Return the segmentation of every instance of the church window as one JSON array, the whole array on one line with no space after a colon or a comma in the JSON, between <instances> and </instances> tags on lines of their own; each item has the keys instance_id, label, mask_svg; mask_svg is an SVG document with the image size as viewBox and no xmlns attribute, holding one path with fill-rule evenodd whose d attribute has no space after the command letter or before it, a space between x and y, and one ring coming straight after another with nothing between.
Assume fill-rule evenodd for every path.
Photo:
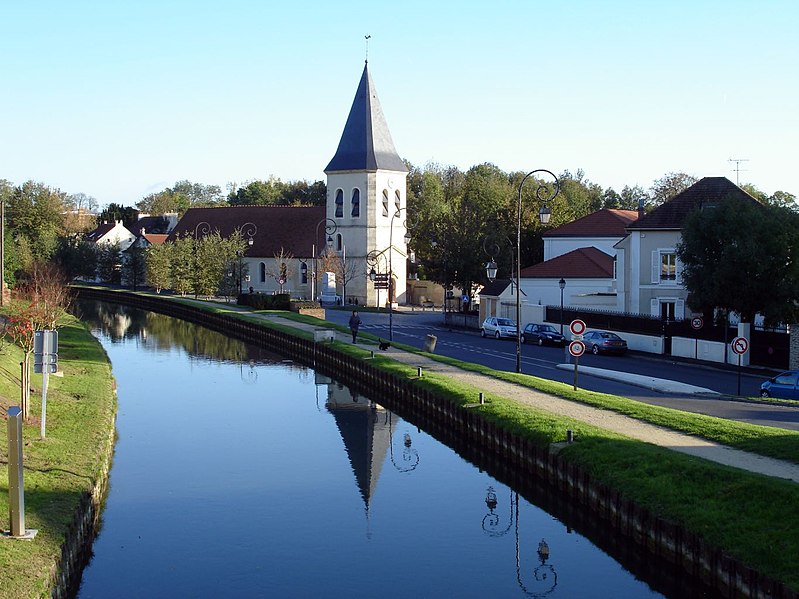
<instances>
[{"instance_id":1,"label":"church window","mask_svg":"<svg viewBox=\"0 0 799 599\"><path fill-rule=\"evenodd\" d=\"M400 191L396 189L395 194L394 202L395 204L395 214L400 212L401 208L401 198Z\"/></svg>"},{"instance_id":2,"label":"church window","mask_svg":"<svg viewBox=\"0 0 799 599\"><path fill-rule=\"evenodd\" d=\"M261 262L259 266L259 279L261 283L265 283L266 281L266 267L265 263Z\"/></svg>"},{"instance_id":3,"label":"church window","mask_svg":"<svg viewBox=\"0 0 799 599\"><path fill-rule=\"evenodd\" d=\"M301 276L301 278L300 282L304 285L308 283L308 267L306 262L301 262L300 272Z\"/></svg>"},{"instance_id":4,"label":"church window","mask_svg":"<svg viewBox=\"0 0 799 599\"><path fill-rule=\"evenodd\" d=\"M341 253L343 246L343 239L341 234L337 234L336 247L337 251Z\"/></svg>"},{"instance_id":5,"label":"church window","mask_svg":"<svg viewBox=\"0 0 799 599\"><path fill-rule=\"evenodd\" d=\"M351 211L351 216L356 218L360 216L360 192L358 188L354 188L352 192L352 197L351 202L352 206Z\"/></svg>"},{"instance_id":6,"label":"church window","mask_svg":"<svg viewBox=\"0 0 799 599\"><path fill-rule=\"evenodd\" d=\"M383 190L382 201L382 215L387 218L389 214L389 201L388 190Z\"/></svg>"},{"instance_id":7,"label":"church window","mask_svg":"<svg viewBox=\"0 0 799 599\"><path fill-rule=\"evenodd\" d=\"M343 217L343 191L339 188L336 193L335 202L335 217L339 218Z\"/></svg>"}]
</instances>

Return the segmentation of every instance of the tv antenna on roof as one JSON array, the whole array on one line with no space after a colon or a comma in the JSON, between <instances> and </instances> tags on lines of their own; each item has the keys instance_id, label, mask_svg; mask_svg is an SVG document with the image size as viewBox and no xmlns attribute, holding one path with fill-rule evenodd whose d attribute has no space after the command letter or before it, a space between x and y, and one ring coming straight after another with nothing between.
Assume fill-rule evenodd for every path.
<instances>
[{"instance_id":1,"label":"tv antenna on roof","mask_svg":"<svg viewBox=\"0 0 799 599\"><path fill-rule=\"evenodd\" d=\"M368 50L369 40L371 37L371 35L368 35L368 34L364 36L366 41L365 40L366 46L366 53L365 62L368 63Z\"/></svg>"},{"instance_id":2,"label":"tv antenna on roof","mask_svg":"<svg viewBox=\"0 0 799 599\"><path fill-rule=\"evenodd\" d=\"M748 159L731 159L733 158L727 160L730 162L734 162L736 165L734 169L733 169L736 173L736 185L739 186L739 174L741 170L747 170L745 169L741 169L740 167L740 163L748 161Z\"/></svg>"}]
</instances>

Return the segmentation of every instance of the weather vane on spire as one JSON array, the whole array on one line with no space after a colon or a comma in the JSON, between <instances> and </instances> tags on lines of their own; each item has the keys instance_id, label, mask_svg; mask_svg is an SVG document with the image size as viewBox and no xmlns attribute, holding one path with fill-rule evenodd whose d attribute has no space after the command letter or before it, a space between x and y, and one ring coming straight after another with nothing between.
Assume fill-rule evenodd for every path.
<instances>
[{"instance_id":1,"label":"weather vane on spire","mask_svg":"<svg viewBox=\"0 0 799 599\"><path fill-rule=\"evenodd\" d=\"M371 37L371 35L365 35L366 51L366 55L365 62L368 63L368 52L369 40Z\"/></svg>"}]
</instances>

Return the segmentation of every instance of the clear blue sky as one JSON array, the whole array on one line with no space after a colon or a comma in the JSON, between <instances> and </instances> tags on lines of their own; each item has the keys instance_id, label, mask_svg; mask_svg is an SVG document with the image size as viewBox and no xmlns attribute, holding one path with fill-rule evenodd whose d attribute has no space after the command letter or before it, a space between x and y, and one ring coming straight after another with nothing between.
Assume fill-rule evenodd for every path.
<instances>
[{"instance_id":1,"label":"clear blue sky","mask_svg":"<svg viewBox=\"0 0 799 599\"><path fill-rule=\"evenodd\" d=\"M603 187L644 186L668 172L683 171L696 176L736 176L729 158L744 159L740 179L770 194L780 189L798 195L796 152L799 128L799 1L506 1L323 1L305 2L152 0L0 2L0 177L19 184L31 178L70 193L83 192L104 203L131 204L182 179L215 185L269 178L318 180L336 149L361 73L369 34L369 65L397 150L402 157L420 166L430 161L466 168L488 161L505 170L584 170L587 178Z\"/></svg>"}]
</instances>

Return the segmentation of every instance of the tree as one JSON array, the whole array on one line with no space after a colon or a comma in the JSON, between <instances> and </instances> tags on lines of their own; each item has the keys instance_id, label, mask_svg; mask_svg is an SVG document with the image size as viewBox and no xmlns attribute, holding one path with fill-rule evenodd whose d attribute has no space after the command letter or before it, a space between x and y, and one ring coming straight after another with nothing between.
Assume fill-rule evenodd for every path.
<instances>
[{"instance_id":1,"label":"tree","mask_svg":"<svg viewBox=\"0 0 799 599\"><path fill-rule=\"evenodd\" d=\"M32 181L28 181L12 190L6 201L6 215L8 232L21 249L19 253L22 268L28 268L33 261L47 261L56 249L58 235L62 232L63 213L66 209L66 194L60 191Z\"/></svg>"},{"instance_id":2,"label":"tree","mask_svg":"<svg viewBox=\"0 0 799 599\"><path fill-rule=\"evenodd\" d=\"M689 292L689 306L710 315L715 309L739 313L742 322L753 322L757 313L763 314L766 326L782 322L796 322L799 318L799 215L785 208L765 206L740 198L729 198L719 206L693 212L686 221L682 233L682 240L677 249L678 256L683 264L682 279Z\"/></svg>"},{"instance_id":3,"label":"tree","mask_svg":"<svg viewBox=\"0 0 799 599\"><path fill-rule=\"evenodd\" d=\"M102 244L98 246L97 261L97 276L100 281L118 284L121 282L121 270L123 261L122 250L117 242L112 244Z\"/></svg>"},{"instance_id":4,"label":"tree","mask_svg":"<svg viewBox=\"0 0 799 599\"><path fill-rule=\"evenodd\" d=\"M271 175L267 181L258 180L249 182L241 188L231 183L227 201L231 205L324 205L326 201L326 184L322 181L317 181L310 185L307 181L284 182Z\"/></svg>"},{"instance_id":5,"label":"tree","mask_svg":"<svg viewBox=\"0 0 799 599\"><path fill-rule=\"evenodd\" d=\"M696 177L680 172L672 172L665 175L654 182L651 188L651 203L650 207L661 205L686 189L698 181Z\"/></svg>"},{"instance_id":6,"label":"tree","mask_svg":"<svg viewBox=\"0 0 799 599\"><path fill-rule=\"evenodd\" d=\"M91 279L96 275L98 247L93 243L75 236L59 237L56 250L53 256L53 261L70 281L79 278Z\"/></svg>"},{"instance_id":7,"label":"tree","mask_svg":"<svg viewBox=\"0 0 799 599\"><path fill-rule=\"evenodd\" d=\"M294 273L293 262L294 264L294 255L286 251L281 247L280 252L274 255L274 265L267 268L266 274L274 278L280 287L280 293L283 293L283 287L289 279Z\"/></svg>"},{"instance_id":8,"label":"tree","mask_svg":"<svg viewBox=\"0 0 799 599\"><path fill-rule=\"evenodd\" d=\"M162 289L167 289L172 288L171 265L173 249L175 244L170 243L161 245L151 246L147 252L145 258L147 279L151 285L155 288L157 293L160 293Z\"/></svg>"},{"instance_id":9,"label":"tree","mask_svg":"<svg viewBox=\"0 0 799 599\"><path fill-rule=\"evenodd\" d=\"M113 223L117 221L121 221L124 227L129 227L137 222L138 218L138 212L135 208L113 203L109 203L98 216L98 222L104 222Z\"/></svg>"},{"instance_id":10,"label":"tree","mask_svg":"<svg viewBox=\"0 0 799 599\"><path fill-rule=\"evenodd\" d=\"M134 292L138 286L144 283L146 279L146 257L145 259L146 250L134 242L124 253L121 276L123 281L131 286Z\"/></svg>"},{"instance_id":11,"label":"tree","mask_svg":"<svg viewBox=\"0 0 799 599\"><path fill-rule=\"evenodd\" d=\"M136 204L137 209L143 213L159 215L162 214L176 212L180 217L191 205L191 199L186 194L169 189L168 189L146 196Z\"/></svg>"}]
</instances>

